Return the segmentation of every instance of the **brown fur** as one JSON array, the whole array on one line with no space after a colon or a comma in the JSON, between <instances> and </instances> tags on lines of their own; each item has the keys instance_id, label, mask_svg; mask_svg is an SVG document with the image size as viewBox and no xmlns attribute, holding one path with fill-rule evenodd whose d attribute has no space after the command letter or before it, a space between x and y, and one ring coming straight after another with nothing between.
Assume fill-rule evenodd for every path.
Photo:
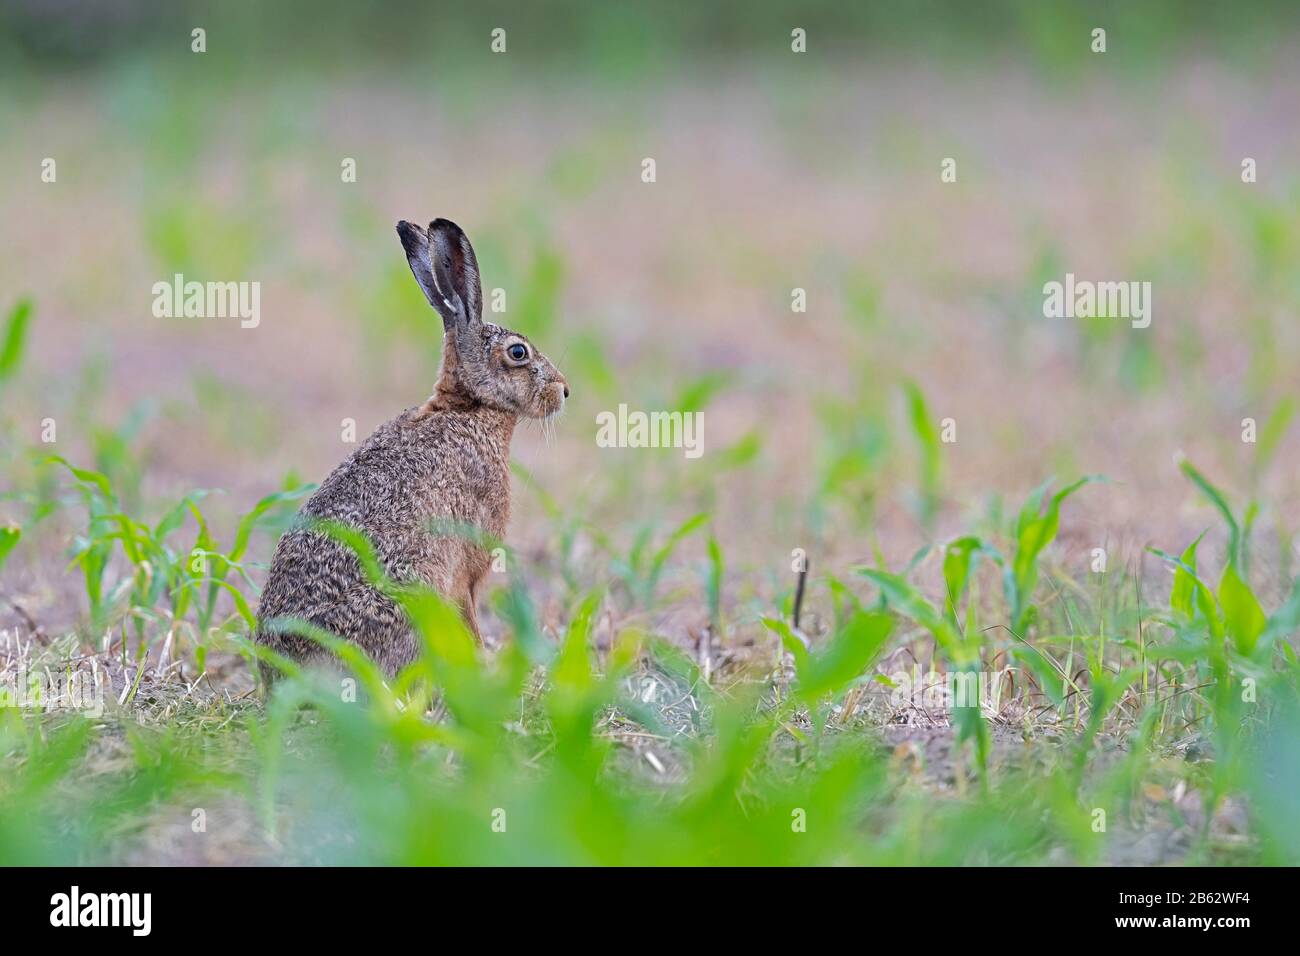
<instances>
[{"instance_id":1,"label":"brown fur","mask_svg":"<svg viewBox=\"0 0 1300 956\"><path fill-rule=\"evenodd\" d=\"M397 226L415 278L444 321L444 344L441 370L432 397L381 426L325 480L299 513L303 524L324 518L349 525L367 534L387 575L398 583L427 583L459 606L471 631L481 639L475 611L477 594L491 559L482 544L463 535L435 533L435 525L448 522L475 527L491 539L503 539L509 519L509 447L518 418L546 418L560 411L569 392L565 377L523 336L482 320L480 280L473 250L463 232L448 220L435 220L427 232L404 221ZM359 645L391 675L414 660L419 652L408 619L393 601L367 583L357 557L346 545L301 525L285 533L278 543L260 605L256 640L282 654L306 663L328 661L329 655L309 639L265 626L273 618L299 617ZM509 353L523 344L527 356L521 360Z\"/></svg>"}]
</instances>

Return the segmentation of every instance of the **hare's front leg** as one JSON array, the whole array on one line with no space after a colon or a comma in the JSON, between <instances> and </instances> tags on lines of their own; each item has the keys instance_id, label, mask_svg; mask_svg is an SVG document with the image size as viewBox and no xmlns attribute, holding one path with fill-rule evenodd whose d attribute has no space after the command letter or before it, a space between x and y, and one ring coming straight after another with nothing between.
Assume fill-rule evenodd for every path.
<instances>
[{"instance_id":1,"label":"hare's front leg","mask_svg":"<svg viewBox=\"0 0 1300 956\"><path fill-rule=\"evenodd\" d=\"M484 645L477 619L477 600L480 584L490 570L490 558L483 548L468 544L462 553L458 576L452 592L460 609L466 625L479 645Z\"/></svg>"},{"instance_id":2,"label":"hare's front leg","mask_svg":"<svg viewBox=\"0 0 1300 956\"><path fill-rule=\"evenodd\" d=\"M475 600L472 593L460 603L460 608L466 624L478 644L482 645L483 642L476 617Z\"/></svg>"},{"instance_id":3,"label":"hare's front leg","mask_svg":"<svg viewBox=\"0 0 1300 956\"><path fill-rule=\"evenodd\" d=\"M483 642L476 615L477 591L480 579L474 579L469 583L464 596L458 603L466 624L478 644L482 646Z\"/></svg>"}]
</instances>

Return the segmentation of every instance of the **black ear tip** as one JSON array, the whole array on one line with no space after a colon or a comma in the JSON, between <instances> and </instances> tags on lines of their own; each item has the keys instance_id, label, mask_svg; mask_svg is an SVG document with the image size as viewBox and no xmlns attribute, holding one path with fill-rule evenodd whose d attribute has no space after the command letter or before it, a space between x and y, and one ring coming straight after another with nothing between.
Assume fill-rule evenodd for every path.
<instances>
[{"instance_id":1,"label":"black ear tip","mask_svg":"<svg viewBox=\"0 0 1300 956\"><path fill-rule=\"evenodd\" d=\"M417 251L424 245L426 239L421 229L405 220L400 220L395 227L404 248L410 253Z\"/></svg>"},{"instance_id":2,"label":"black ear tip","mask_svg":"<svg viewBox=\"0 0 1300 956\"><path fill-rule=\"evenodd\" d=\"M463 230L454 222L448 219L438 218L431 222L429 226L428 231L431 236L437 234L444 234L452 237L463 238L464 234Z\"/></svg>"}]
</instances>

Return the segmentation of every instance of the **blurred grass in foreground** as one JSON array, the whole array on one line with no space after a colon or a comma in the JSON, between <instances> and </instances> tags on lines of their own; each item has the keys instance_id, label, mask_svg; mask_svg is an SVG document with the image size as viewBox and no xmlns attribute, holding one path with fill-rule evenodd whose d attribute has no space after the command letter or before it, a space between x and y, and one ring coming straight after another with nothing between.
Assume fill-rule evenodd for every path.
<instances>
[{"instance_id":1,"label":"blurred grass in foreground","mask_svg":"<svg viewBox=\"0 0 1300 956\"><path fill-rule=\"evenodd\" d=\"M271 495L248 512L228 548L212 539L195 491L151 523L127 517L106 474L48 459L68 474L88 523L76 546L94 633L117 633L122 675L135 680L103 717L58 716L13 706L0 707L0 863L98 862L128 857L157 825L199 840L233 830L248 834L232 851L252 858L302 862L752 864L1101 862L1111 829L1134 825L1183 778L1200 794L1203 823L1184 861L1296 863L1293 795L1277 785L1300 772L1285 741L1294 739L1300 662L1287 640L1300 623L1300 585L1271 614L1261 607L1244 574L1253 505L1242 514L1190 463L1183 469L1229 530L1227 562L1215 582L1193 543L1179 555L1153 551L1175 571L1166 604L1143 609L1145 628L1108 630L1107 602L1047 602L1039 563L1060 527L1062 504L1086 483L1034 491L1003 542L966 535L916 556L910 569L940 560L945 594L936 604L902 572L862 567L868 591L830 579L836 622L814 648L779 615L763 618L774 641L752 643L746 669L720 682L701 661L636 626L596 640L595 627L612 592L580 592L557 639L546 635L516 569L497 603L512 638L493 656L477 648L455 609L431 591L388 582L366 540L347 528L325 529L355 549L373 583L402 603L422 640L423 657L391 682L354 646L302 623L285 622L340 654L342 675L307 674L247 640L253 621L244 555L259 525L277 533L306 487ZM917 784L896 755L850 727L865 690L891 680L871 667L898 637L900 620L922 628L950 673L976 675L1010 652L1041 705L1023 711L1023 733L1073 723L1074 736L1034 750L1036 763L999 769L991 761L995 717L984 700L954 707L956 788L936 793ZM147 690L167 719L143 719L141 677L161 655L193 655L199 669L214 650L256 657L285 670L265 709L219 696ZM636 604L657 605L656 582L679 542L704 527L703 513L667 536L640 536L614 587ZM1224 802L1253 795L1249 842L1224 846L1209 825ZM707 584L719 649L728 645L720 594L726 557L713 539ZM1159 757L1195 727L1211 759L1170 770ZM995 570L1003 596L975 596L983 565ZM0 563L23 541L16 527L0 536ZM103 745L123 740L127 751L105 763ZM1099 746L1104 736L1126 741L1119 755ZM192 546L173 544L186 525L194 526ZM232 614L218 611L222 594L235 600Z\"/></svg>"}]
</instances>

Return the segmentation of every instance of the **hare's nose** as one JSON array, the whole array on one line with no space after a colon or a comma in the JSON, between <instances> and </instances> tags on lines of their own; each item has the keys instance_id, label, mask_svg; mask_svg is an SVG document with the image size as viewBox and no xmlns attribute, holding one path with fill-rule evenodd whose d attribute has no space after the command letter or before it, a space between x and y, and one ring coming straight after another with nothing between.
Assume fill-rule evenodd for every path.
<instances>
[{"instance_id":1,"label":"hare's nose","mask_svg":"<svg viewBox=\"0 0 1300 956\"><path fill-rule=\"evenodd\" d=\"M563 390L563 394L566 399L570 396L570 389L568 385L564 383Z\"/></svg>"}]
</instances>

